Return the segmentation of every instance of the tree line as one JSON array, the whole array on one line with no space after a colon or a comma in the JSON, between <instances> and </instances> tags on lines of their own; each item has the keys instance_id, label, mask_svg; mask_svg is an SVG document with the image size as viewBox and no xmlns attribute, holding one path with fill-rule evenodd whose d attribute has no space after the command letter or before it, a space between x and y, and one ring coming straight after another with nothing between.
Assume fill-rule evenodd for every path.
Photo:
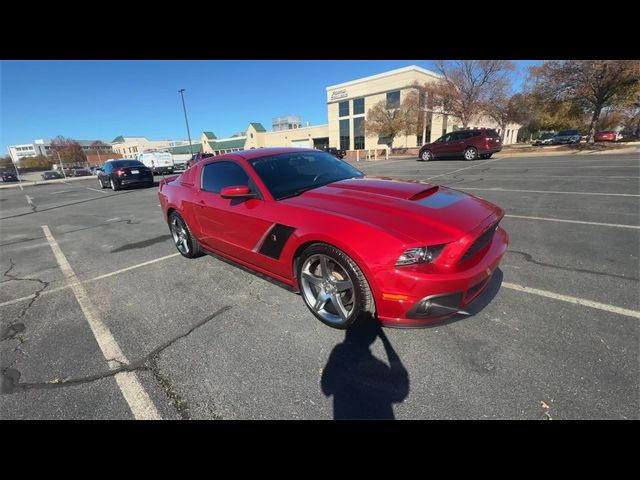
<instances>
[{"instance_id":1,"label":"tree line","mask_svg":"<svg viewBox=\"0 0 640 480\"><path fill-rule=\"evenodd\" d=\"M636 135L640 132L640 60L558 60L546 61L542 65L530 67L522 91L514 92L510 75L516 70L513 62L506 60L460 60L456 61L435 61L436 69L440 75L437 80L423 84L414 83L400 105L390 107L384 99L368 110L364 124L366 133L384 138L389 147L398 135L420 135L430 127L430 116L432 112L448 114L458 118L464 129L484 117L490 118L500 127L503 137L509 123L520 124L519 140L529 140L538 136L540 132L576 128L593 142L595 131L619 128Z\"/></svg>"}]
</instances>

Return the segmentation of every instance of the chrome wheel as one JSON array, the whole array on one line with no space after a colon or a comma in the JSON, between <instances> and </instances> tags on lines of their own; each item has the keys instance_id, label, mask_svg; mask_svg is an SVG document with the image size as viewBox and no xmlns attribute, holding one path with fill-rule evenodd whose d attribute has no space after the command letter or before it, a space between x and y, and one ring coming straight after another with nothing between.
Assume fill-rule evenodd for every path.
<instances>
[{"instance_id":1,"label":"chrome wheel","mask_svg":"<svg viewBox=\"0 0 640 480\"><path fill-rule=\"evenodd\" d=\"M304 298L313 311L328 323L338 325L345 324L353 314L355 310L355 292L353 282L346 270L330 257L322 254L315 254L306 259L302 267L300 281Z\"/></svg>"},{"instance_id":2,"label":"chrome wheel","mask_svg":"<svg viewBox=\"0 0 640 480\"><path fill-rule=\"evenodd\" d=\"M475 159L477 155L477 151L473 148L469 148L465 150L464 155L465 159L468 160L473 160Z\"/></svg>"},{"instance_id":3,"label":"chrome wheel","mask_svg":"<svg viewBox=\"0 0 640 480\"><path fill-rule=\"evenodd\" d=\"M432 158L432 154L429 150L425 150L422 154L421 157L423 161L430 161Z\"/></svg>"},{"instance_id":4,"label":"chrome wheel","mask_svg":"<svg viewBox=\"0 0 640 480\"><path fill-rule=\"evenodd\" d=\"M189 247L189 236L184 224L180 218L174 216L171 221L170 228L173 239L177 249L184 255L188 255L190 250Z\"/></svg>"}]
</instances>

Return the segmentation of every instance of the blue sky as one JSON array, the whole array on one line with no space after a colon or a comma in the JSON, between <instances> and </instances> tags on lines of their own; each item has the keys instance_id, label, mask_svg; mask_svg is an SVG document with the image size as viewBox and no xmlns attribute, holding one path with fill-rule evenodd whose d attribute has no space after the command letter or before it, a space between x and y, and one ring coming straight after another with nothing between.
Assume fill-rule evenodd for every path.
<instances>
[{"instance_id":1,"label":"blue sky","mask_svg":"<svg viewBox=\"0 0 640 480\"><path fill-rule=\"evenodd\" d=\"M79 139L100 139L109 142L118 135L145 136L151 139L187 139L179 88L185 88L185 99L192 138L198 140L203 130L212 131L220 138L245 130L249 122L261 122L269 131L272 117L293 114L314 125L326 123L326 86L414 64L429 69L435 69L429 60L301 61L297 60L285 61L168 61L0 61L0 155L7 155L7 145L32 142L39 138L49 139L57 135ZM515 61L518 70L513 76L515 90L519 89L529 65L540 61Z\"/></svg>"}]
</instances>

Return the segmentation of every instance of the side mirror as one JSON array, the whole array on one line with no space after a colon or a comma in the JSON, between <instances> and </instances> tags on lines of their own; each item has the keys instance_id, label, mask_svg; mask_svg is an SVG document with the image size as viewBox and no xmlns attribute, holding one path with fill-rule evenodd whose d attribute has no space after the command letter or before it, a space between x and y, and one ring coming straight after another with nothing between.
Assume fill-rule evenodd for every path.
<instances>
[{"instance_id":1,"label":"side mirror","mask_svg":"<svg viewBox=\"0 0 640 480\"><path fill-rule=\"evenodd\" d=\"M228 186L230 187L225 187L221 190L220 194L222 198L252 198L256 195L250 191L252 190L247 186Z\"/></svg>"}]
</instances>

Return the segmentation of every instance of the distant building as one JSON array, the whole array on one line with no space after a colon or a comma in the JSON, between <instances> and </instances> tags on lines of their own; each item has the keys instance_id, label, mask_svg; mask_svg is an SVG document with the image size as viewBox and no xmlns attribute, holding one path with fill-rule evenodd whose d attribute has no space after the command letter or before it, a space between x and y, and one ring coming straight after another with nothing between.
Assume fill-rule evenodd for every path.
<instances>
[{"instance_id":1,"label":"distant building","mask_svg":"<svg viewBox=\"0 0 640 480\"><path fill-rule=\"evenodd\" d=\"M8 150L13 162L19 164L19 160L26 157L32 157L38 155L49 156L51 152L51 140L37 139L32 144L14 145L9 145ZM85 154L96 150L92 145L96 142L102 142L103 144L97 149L101 153L107 154L112 152L111 145L100 140L74 140L80 144Z\"/></svg>"},{"instance_id":2,"label":"distant building","mask_svg":"<svg viewBox=\"0 0 640 480\"><path fill-rule=\"evenodd\" d=\"M112 140L111 145L113 152L118 153L127 158L134 157L139 153L151 150L164 150L169 151L171 148L189 144L189 140L164 140L154 141L142 136L119 136Z\"/></svg>"},{"instance_id":3,"label":"distant building","mask_svg":"<svg viewBox=\"0 0 640 480\"><path fill-rule=\"evenodd\" d=\"M302 121L300 116L289 115L289 116L276 117L272 119L272 130L275 131L297 129L302 127Z\"/></svg>"}]
</instances>

